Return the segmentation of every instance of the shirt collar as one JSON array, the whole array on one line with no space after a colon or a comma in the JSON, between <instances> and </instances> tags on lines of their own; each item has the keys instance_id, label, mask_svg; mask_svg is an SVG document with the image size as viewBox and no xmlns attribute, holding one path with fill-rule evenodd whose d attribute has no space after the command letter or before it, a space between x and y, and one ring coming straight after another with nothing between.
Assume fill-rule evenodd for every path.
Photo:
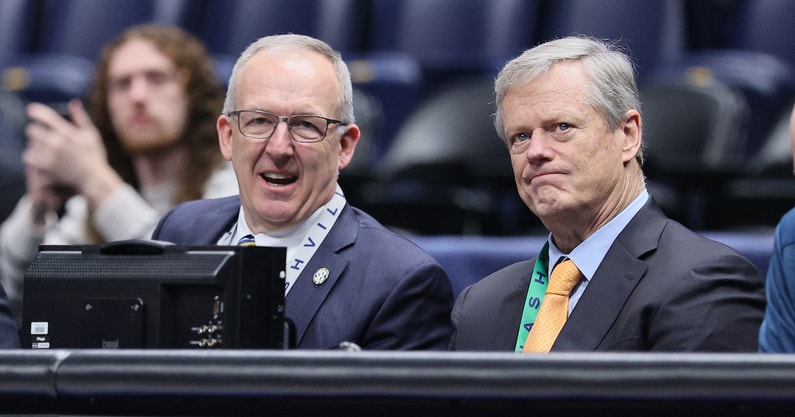
<instances>
[{"instance_id":1,"label":"shirt collar","mask_svg":"<svg viewBox=\"0 0 795 417\"><path fill-rule=\"evenodd\" d=\"M549 247L549 274L552 269L561 259L566 257L572 259L587 281L591 279L617 237L648 200L649 194L645 189L621 212L567 254L563 252L554 244L551 233L548 237Z\"/></svg>"}]
</instances>

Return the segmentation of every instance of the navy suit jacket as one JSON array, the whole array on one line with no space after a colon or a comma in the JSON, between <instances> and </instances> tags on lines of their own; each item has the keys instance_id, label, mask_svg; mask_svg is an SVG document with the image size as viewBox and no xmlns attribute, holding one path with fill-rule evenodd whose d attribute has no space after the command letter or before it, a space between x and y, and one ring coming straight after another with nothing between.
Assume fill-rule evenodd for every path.
<instances>
[{"instance_id":1,"label":"navy suit jacket","mask_svg":"<svg viewBox=\"0 0 795 417\"><path fill-rule=\"evenodd\" d=\"M795 353L795 218L795 209L790 209L781 219L776 228L773 250L766 277L766 287L768 303L764 319L760 329L759 342L760 352L779 353Z\"/></svg>"},{"instance_id":2,"label":"navy suit jacket","mask_svg":"<svg viewBox=\"0 0 795 417\"><path fill-rule=\"evenodd\" d=\"M15 348L20 348L20 335L16 320L13 317L4 289L0 285L0 349Z\"/></svg>"},{"instance_id":3,"label":"navy suit jacket","mask_svg":"<svg viewBox=\"0 0 795 417\"><path fill-rule=\"evenodd\" d=\"M653 201L649 201L618 236L572 311L551 351L757 351L757 337L765 306L764 282L753 264L729 247L698 235L680 224L666 218ZM535 261L531 259L511 265L492 274L462 291L456 302L452 316L455 330L450 349L486 351L514 351L524 305Z\"/></svg>"},{"instance_id":4,"label":"navy suit jacket","mask_svg":"<svg viewBox=\"0 0 795 417\"><path fill-rule=\"evenodd\" d=\"M447 349L452 331L450 316L453 302L452 287L447 274L438 262L409 240L388 230L367 214L347 204L330 232L301 273L286 298L286 316L296 324L297 348L312 349L336 348L341 342L354 342L364 349ZM237 220L240 207L239 196L216 199L200 200L184 203L172 209L162 218L153 234L153 239L184 245L214 245ZM311 279L314 272L323 267L328 268L332 275L321 285L315 285Z\"/></svg>"}]
</instances>

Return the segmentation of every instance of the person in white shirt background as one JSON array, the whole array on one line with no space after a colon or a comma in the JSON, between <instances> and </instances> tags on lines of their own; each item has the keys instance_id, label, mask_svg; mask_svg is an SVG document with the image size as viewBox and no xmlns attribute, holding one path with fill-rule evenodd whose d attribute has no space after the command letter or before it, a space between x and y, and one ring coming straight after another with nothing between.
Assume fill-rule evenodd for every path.
<instances>
[{"instance_id":1,"label":"person in white shirt background","mask_svg":"<svg viewBox=\"0 0 795 417\"><path fill-rule=\"evenodd\" d=\"M56 110L41 103L31 103L27 106L28 124L25 130L28 142L22 158L26 166L27 191L10 216L0 227L0 276L15 316L21 316L24 271L37 253L40 244L92 244L148 237L162 214L177 203L190 200L235 195L239 191L233 170L218 152L215 118L222 109L224 94L205 46L194 36L177 27L145 24L131 27L105 45L96 67L87 110L78 98L68 103L68 119L61 116Z\"/></svg>"}]
</instances>

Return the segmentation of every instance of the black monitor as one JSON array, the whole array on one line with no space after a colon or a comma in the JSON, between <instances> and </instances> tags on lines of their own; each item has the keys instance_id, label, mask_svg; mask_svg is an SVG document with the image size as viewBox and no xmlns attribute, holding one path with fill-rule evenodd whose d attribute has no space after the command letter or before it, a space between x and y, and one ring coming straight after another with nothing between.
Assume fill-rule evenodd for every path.
<instances>
[{"instance_id":1,"label":"black monitor","mask_svg":"<svg viewBox=\"0 0 795 417\"><path fill-rule=\"evenodd\" d=\"M23 347L38 349L83 348L112 348L125 349L148 348L169 349L212 348L247 348L282 349L285 342L284 294L286 249L282 247L182 246L161 242L136 240L97 245L69 246L43 245L25 274L21 336Z\"/></svg>"}]
</instances>

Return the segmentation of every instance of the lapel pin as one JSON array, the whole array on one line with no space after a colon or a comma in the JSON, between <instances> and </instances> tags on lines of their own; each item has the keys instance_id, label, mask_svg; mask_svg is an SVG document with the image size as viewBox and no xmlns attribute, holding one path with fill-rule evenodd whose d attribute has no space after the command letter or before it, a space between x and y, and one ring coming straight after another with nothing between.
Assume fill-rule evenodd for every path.
<instances>
[{"instance_id":1,"label":"lapel pin","mask_svg":"<svg viewBox=\"0 0 795 417\"><path fill-rule=\"evenodd\" d=\"M322 267L315 272L313 276L313 280L314 284L319 285L323 284L328 278L330 276L330 272L328 268Z\"/></svg>"}]
</instances>

